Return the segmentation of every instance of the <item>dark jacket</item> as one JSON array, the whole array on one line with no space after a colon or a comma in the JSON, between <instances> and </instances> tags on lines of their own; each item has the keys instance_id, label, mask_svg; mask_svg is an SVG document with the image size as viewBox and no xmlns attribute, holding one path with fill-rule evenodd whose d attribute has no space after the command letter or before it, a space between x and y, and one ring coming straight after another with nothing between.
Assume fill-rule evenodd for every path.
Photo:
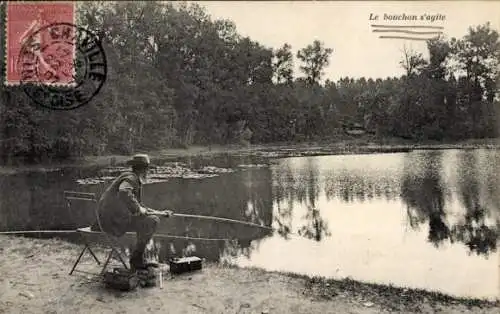
<instances>
[{"instance_id":1,"label":"dark jacket","mask_svg":"<svg viewBox=\"0 0 500 314\"><path fill-rule=\"evenodd\" d=\"M100 198L98 206L99 216L100 221L103 231L117 236L121 236L126 232L127 232L133 215L138 213L141 207L142 191L142 183L139 177L134 172L125 172L115 179L105 191ZM124 182L128 183L125 187L119 188Z\"/></svg>"}]
</instances>

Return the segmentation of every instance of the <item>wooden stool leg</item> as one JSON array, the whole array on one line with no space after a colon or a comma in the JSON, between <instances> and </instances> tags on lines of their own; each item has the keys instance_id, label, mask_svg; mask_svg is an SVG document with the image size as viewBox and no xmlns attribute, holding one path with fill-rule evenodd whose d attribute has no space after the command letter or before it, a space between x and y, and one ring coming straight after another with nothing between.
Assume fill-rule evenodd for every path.
<instances>
[{"instance_id":1,"label":"wooden stool leg","mask_svg":"<svg viewBox=\"0 0 500 314\"><path fill-rule=\"evenodd\" d=\"M81 252L78 258L74 264L69 274L69 275L73 275L72 274L74 271L76 267L80 261L83 255L87 249L88 247L86 244L84 248Z\"/></svg>"},{"instance_id":2,"label":"wooden stool leg","mask_svg":"<svg viewBox=\"0 0 500 314\"><path fill-rule=\"evenodd\" d=\"M93 257L99 266L100 264L101 266L101 263L98 259L97 257L93 252L89 246L88 249L90 253Z\"/></svg>"},{"instance_id":3,"label":"wooden stool leg","mask_svg":"<svg viewBox=\"0 0 500 314\"><path fill-rule=\"evenodd\" d=\"M109 263L111 258L114 251L115 250L111 249L110 253L109 253L105 263L101 271L101 275L103 275Z\"/></svg>"}]
</instances>

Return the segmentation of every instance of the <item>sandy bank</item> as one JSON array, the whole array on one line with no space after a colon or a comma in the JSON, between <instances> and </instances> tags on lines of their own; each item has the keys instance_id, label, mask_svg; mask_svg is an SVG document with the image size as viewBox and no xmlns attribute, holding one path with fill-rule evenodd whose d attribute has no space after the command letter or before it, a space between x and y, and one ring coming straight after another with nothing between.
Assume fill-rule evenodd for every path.
<instances>
[{"instance_id":1,"label":"sandy bank","mask_svg":"<svg viewBox=\"0 0 500 314\"><path fill-rule=\"evenodd\" d=\"M135 292L123 293L106 290L101 283L89 276L78 274L69 277L68 272L79 249L77 245L57 240L47 240L0 236L0 313L271 313L410 313L414 312L427 313L499 313L500 303L456 299L432 293L364 284L353 281L328 281L286 274L266 272L258 269L241 269L212 264L208 265L200 272L174 277L165 277L164 288L140 288Z\"/></svg>"}]
</instances>

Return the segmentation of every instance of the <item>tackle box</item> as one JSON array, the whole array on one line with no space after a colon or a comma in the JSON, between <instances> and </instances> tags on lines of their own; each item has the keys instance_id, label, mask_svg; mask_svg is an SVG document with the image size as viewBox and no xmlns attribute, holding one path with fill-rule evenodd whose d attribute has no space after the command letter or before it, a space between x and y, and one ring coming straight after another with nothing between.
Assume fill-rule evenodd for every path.
<instances>
[{"instance_id":1,"label":"tackle box","mask_svg":"<svg viewBox=\"0 0 500 314\"><path fill-rule=\"evenodd\" d=\"M194 271L203 269L202 268L202 261L199 257L193 256L189 256L191 257L174 258L169 261L170 271L170 273L175 274L179 274Z\"/></svg>"}]
</instances>

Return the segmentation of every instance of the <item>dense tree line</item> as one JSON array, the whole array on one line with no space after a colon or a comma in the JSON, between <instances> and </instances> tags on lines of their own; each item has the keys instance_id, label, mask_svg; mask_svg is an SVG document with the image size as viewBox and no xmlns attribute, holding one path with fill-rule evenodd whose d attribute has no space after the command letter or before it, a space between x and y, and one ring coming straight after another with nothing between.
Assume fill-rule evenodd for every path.
<instances>
[{"instance_id":1,"label":"dense tree line","mask_svg":"<svg viewBox=\"0 0 500 314\"><path fill-rule=\"evenodd\" d=\"M498 33L487 24L470 28L462 39L436 39L428 42L429 60L413 51L404 51L401 64L407 73L401 77L370 79L345 77L336 82L324 79L324 71L335 54L334 48L325 47L320 40L294 51L287 42L279 49L270 49L249 38L239 35L233 22L228 20L213 20L200 6L181 3L131 2L81 2L79 8L79 23L96 32L102 40L108 61L108 79L102 91L87 105L72 111L59 112L34 106L19 87L0 87L1 151L5 161L16 156L34 160L39 155L52 159L94 154L119 153L212 143L223 144L249 141L253 143L285 142L336 138L347 128L358 125L378 137L400 137L415 140L452 140L497 136L497 87L500 44ZM301 73L294 73L294 62L299 62ZM3 4L2 17L6 12Z\"/></svg>"}]
</instances>

